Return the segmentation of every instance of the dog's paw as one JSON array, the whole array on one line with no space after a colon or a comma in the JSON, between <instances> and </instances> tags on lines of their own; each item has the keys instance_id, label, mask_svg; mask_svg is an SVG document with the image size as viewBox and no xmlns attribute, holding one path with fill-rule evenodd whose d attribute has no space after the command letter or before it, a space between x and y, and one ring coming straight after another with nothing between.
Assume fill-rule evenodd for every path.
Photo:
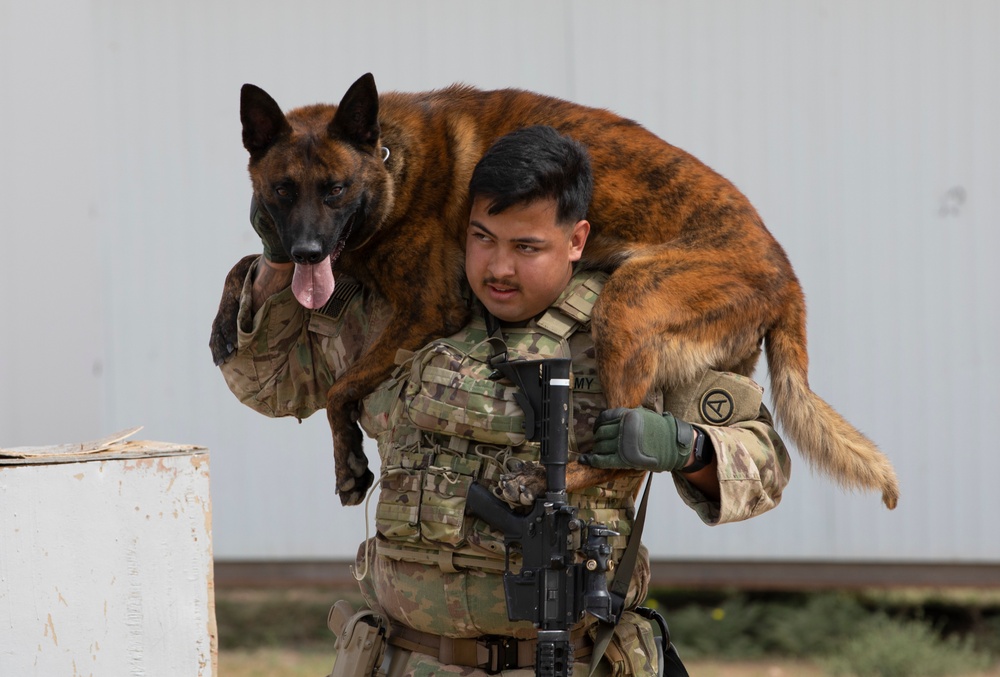
<instances>
[{"instance_id":1,"label":"dog's paw","mask_svg":"<svg viewBox=\"0 0 1000 677\"><path fill-rule=\"evenodd\" d=\"M235 351L237 343L237 339L235 329L236 319L234 314L231 323L221 317L217 319L213 326L209 344L215 366L220 366L225 363L228 359Z\"/></svg>"},{"instance_id":2,"label":"dog's paw","mask_svg":"<svg viewBox=\"0 0 1000 677\"><path fill-rule=\"evenodd\" d=\"M374 482L374 475L368 468L368 460L364 452L362 435L357 425L351 425L341 429L343 434L335 438L335 466L337 483L336 490L343 506L358 505L363 501L368 490ZM339 448L348 450L346 454L337 454L338 445L344 445Z\"/></svg>"},{"instance_id":3,"label":"dog's paw","mask_svg":"<svg viewBox=\"0 0 1000 677\"><path fill-rule=\"evenodd\" d=\"M547 488L546 474L545 467L539 463L525 462L516 467L512 471L501 476L498 481L500 497L512 506L518 507L533 505L537 497L543 495Z\"/></svg>"},{"instance_id":4,"label":"dog's paw","mask_svg":"<svg viewBox=\"0 0 1000 677\"><path fill-rule=\"evenodd\" d=\"M374 476L372 472L366 468L359 477L349 477L342 483L338 481L337 493L343 506L352 506L361 504L365 498L368 490L372 485L374 481Z\"/></svg>"},{"instance_id":5,"label":"dog's paw","mask_svg":"<svg viewBox=\"0 0 1000 677\"><path fill-rule=\"evenodd\" d=\"M219 307L215 318L213 322L209 344L214 364L219 366L226 362L236 349L238 340L238 315L241 295L243 284L253 262L257 259L257 255L252 255L243 258L231 269L226 279Z\"/></svg>"}]
</instances>

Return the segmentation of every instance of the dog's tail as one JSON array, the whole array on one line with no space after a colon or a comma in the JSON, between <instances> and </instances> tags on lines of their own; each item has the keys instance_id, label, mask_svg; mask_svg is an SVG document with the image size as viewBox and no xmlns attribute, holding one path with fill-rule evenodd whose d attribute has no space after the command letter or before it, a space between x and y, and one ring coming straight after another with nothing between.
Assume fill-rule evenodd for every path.
<instances>
[{"instance_id":1,"label":"dog's tail","mask_svg":"<svg viewBox=\"0 0 1000 677\"><path fill-rule=\"evenodd\" d=\"M895 508L899 495L898 481L892 465L877 446L810 389L808 382L808 359L806 351L805 303L799 291L778 322L767 334L765 343L775 415L782 427L803 455L815 466L832 477L847 489L881 490L883 503L890 509Z\"/></svg>"}]
</instances>

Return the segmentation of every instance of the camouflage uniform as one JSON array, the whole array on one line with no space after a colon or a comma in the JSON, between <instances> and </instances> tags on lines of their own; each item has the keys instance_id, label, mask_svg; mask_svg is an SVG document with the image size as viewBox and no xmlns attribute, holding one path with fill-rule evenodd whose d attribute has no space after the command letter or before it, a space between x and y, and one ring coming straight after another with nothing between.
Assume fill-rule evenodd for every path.
<instances>
[{"instance_id":1,"label":"camouflage uniform","mask_svg":"<svg viewBox=\"0 0 1000 677\"><path fill-rule=\"evenodd\" d=\"M391 620L421 632L457 638L497 635L529 638L535 635L531 623L508 621L502 586L503 539L482 521L464 517L465 495L473 480L490 485L517 460L537 460L537 445L523 440L521 411L512 398L512 387L488 379L491 348L484 322L476 317L457 335L435 341L415 354L400 356L395 374L364 401L360 424L378 443L381 460L381 492L375 515L377 536L359 550L359 566L371 567L362 589L371 604ZM250 276L240 305L238 354L222 367L230 388L244 403L269 416L291 415L302 418L325 406L325 391L381 329L388 314L373 295L340 282L330 309L313 313L299 306L288 289L269 299L253 318L249 317ZM700 425L709 433L717 455L722 500L712 501L675 473L674 483L683 500L708 524L738 521L762 513L777 504L789 473L788 456L761 401L762 389L744 377L711 372L685 392L654 393L645 405ZM591 448L595 417L607 407L597 374L594 346L588 330L590 310L605 279L600 273L577 273L549 311L522 328L504 328L504 340L512 358L571 357L573 373L570 459ZM640 474L570 495L584 520L592 517L621 533L612 544L619 558L630 534ZM608 653L622 664L615 674L652 674L647 622L623 623ZM710 392L729 393L727 427L710 426L703 413L717 414L704 404ZM649 579L644 548L629 590L629 604L642 602ZM442 673L440 664L417 652L404 674ZM454 668L454 674L479 674L471 668Z\"/></svg>"}]
</instances>

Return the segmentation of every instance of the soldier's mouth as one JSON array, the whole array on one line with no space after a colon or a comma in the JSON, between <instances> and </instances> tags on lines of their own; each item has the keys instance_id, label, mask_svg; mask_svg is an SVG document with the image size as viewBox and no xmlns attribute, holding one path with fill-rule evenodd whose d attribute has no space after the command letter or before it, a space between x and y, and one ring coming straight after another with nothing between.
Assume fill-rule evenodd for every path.
<instances>
[{"instance_id":1,"label":"soldier's mouth","mask_svg":"<svg viewBox=\"0 0 1000 677\"><path fill-rule=\"evenodd\" d=\"M515 301L520 294L520 288L494 285L485 285L487 297L493 302L500 304L507 304Z\"/></svg>"}]
</instances>

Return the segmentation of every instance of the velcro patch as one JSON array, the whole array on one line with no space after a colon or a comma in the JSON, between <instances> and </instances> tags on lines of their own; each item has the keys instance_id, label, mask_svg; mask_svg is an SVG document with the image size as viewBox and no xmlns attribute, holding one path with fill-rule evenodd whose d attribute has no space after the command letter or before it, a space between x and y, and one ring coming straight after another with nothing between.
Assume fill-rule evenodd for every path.
<instances>
[{"instance_id":1,"label":"velcro patch","mask_svg":"<svg viewBox=\"0 0 1000 677\"><path fill-rule=\"evenodd\" d=\"M735 404L733 395L723 388L714 388L704 393L699 404L702 418L709 424L722 426L731 421L735 412Z\"/></svg>"},{"instance_id":2,"label":"velcro patch","mask_svg":"<svg viewBox=\"0 0 1000 677\"><path fill-rule=\"evenodd\" d=\"M325 305L314 312L330 317L334 319L339 319L353 296L362 289L361 284L353 280L345 280L336 284L333 293Z\"/></svg>"},{"instance_id":3,"label":"velcro patch","mask_svg":"<svg viewBox=\"0 0 1000 677\"><path fill-rule=\"evenodd\" d=\"M731 424L737 422L754 420L758 416L763 397L763 388L749 378L732 373L707 370L701 379L686 386L664 393L664 410L669 411L675 416L690 423L719 426Z\"/></svg>"}]
</instances>

